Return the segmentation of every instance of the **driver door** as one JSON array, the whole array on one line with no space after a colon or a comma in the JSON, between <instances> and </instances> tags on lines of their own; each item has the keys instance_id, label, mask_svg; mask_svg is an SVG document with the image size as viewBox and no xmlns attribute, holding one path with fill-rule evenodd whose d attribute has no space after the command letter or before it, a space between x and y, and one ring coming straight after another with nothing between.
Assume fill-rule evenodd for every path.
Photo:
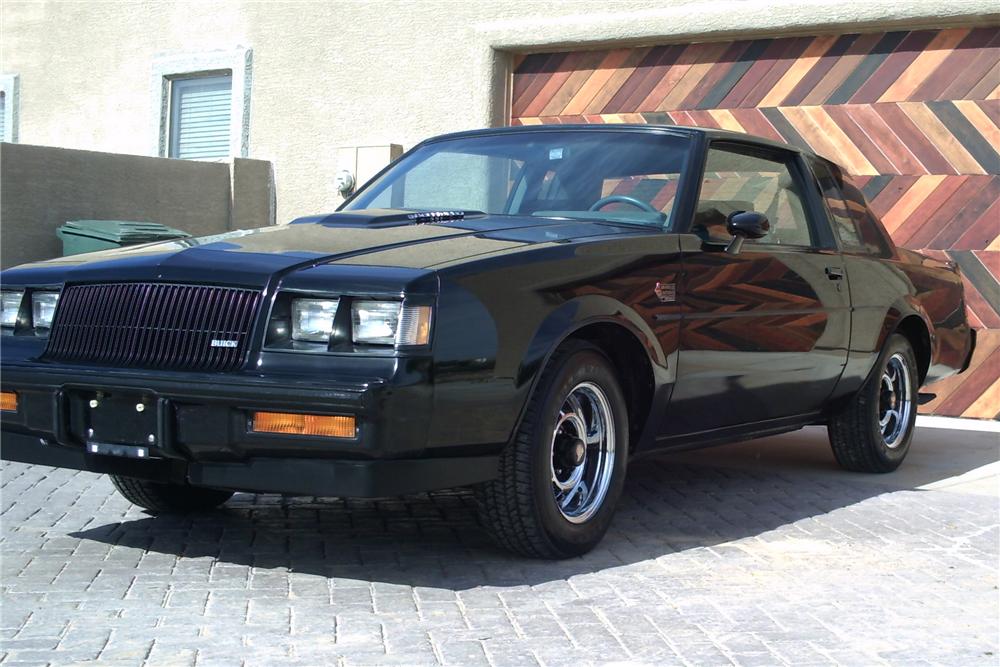
<instances>
[{"instance_id":1,"label":"driver door","mask_svg":"<svg viewBox=\"0 0 1000 667\"><path fill-rule=\"evenodd\" d=\"M842 262L806 171L798 153L734 142L714 142L709 149L699 201L691 232L679 235L684 269L679 288L682 315L677 378L668 414L660 435L666 438L808 415L819 409L832 392L846 363L850 330L850 302ZM766 214L772 229L762 240L748 240L736 255L725 251L731 237L725 230L726 216L738 210L752 210Z\"/></svg>"}]
</instances>

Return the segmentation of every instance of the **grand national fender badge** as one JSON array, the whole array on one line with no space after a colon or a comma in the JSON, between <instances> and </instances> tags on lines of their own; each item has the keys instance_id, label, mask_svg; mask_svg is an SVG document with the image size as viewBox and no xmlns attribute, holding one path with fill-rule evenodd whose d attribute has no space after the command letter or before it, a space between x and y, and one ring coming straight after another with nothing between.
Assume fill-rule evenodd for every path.
<instances>
[{"instance_id":1,"label":"grand national fender badge","mask_svg":"<svg viewBox=\"0 0 1000 667\"><path fill-rule=\"evenodd\" d=\"M664 303L672 303L676 301L676 285L672 282L668 282L658 281L655 285L654 292L659 300Z\"/></svg>"}]
</instances>

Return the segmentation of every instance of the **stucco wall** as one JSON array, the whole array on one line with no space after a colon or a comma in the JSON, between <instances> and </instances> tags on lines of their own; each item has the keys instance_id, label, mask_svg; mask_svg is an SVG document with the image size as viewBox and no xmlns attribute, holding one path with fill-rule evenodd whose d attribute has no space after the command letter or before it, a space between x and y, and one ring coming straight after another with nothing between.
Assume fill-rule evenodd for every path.
<instances>
[{"instance_id":1,"label":"stucco wall","mask_svg":"<svg viewBox=\"0 0 1000 667\"><path fill-rule=\"evenodd\" d=\"M272 204L269 163L255 160L238 159L230 163L211 163L161 159L17 144L3 144L0 148L0 228L4 240L0 244L0 266L5 267L61 255L63 249L55 230L66 221L83 219L126 220L156 222L197 235L218 233L233 229L265 226L272 222Z\"/></svg>"},{"instance_id":2,"label":"stucco wall","mask_svg":"<svg viewBox=\"0 0 1000 667\"><path fill-rule=\"evenodd\" d=\"M330 182L337 166L337 146L413 144L432 134L505 122L510 52L580 45L628 44L723 38L728 35L809 33L876 26L972 25L997 8L993 0L912 0L901 2L783 0L707 2L689 0L578 2L524 0L385 2L216 2L68 3L7 0L2 4L2 71L20 75L20 142L146 155L157 132L150 109L149 81L153 61L159 56L249 47L253 55L248 157L271 160L275 166L279 222L300 214L331 209L340 201Z\"/></svg>"}]
</instances>

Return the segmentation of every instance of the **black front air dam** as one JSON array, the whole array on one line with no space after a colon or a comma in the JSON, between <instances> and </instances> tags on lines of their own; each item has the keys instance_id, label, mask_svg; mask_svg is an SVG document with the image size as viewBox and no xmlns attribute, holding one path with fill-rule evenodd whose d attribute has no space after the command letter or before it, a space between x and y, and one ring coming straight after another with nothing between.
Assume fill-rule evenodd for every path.
<instances>
[{"instance_id":1,"label":"black front air dam","mask_svg":"<svg viewBox=\"0 0 1000 667\"><path fill-rule=\"evenodd\" d=\"M278 493L290 495L354 497L364 498L394 496L431 490L466 486L494 479L498 472L497 456L453 457L356 461L352 460L289 458L255 458L246 462L188 462L164 459L139 460L130 458L87 454L82 449L42 443L39 438L23 434L5 432L0 446L4 460L112 474L117 474L159 481L261 493Z\"/></svg>"}]
</instances>

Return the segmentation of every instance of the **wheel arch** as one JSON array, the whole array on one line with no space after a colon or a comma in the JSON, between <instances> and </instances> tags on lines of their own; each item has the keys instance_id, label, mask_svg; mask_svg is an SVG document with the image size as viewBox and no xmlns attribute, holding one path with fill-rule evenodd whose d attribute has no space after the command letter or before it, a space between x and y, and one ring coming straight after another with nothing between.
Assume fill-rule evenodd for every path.
<instances>
[{"instance_id":1,"label":"wheel arch","mask_svg":"<svg viewBox=\"0 0 1000 667\"><path fill-rule=\"evenodd\" d=\"M906 297L899 300L889 308L884 320L881 334L878 343L877 351L881 351L892 334L898 333L907 338L913 348L918 365L920 384L924 382L934 358L935 335L931 319L920 301L913 297Z\"/></svg>"},{"instance_id":2,"label":"wheel arch","mask_svg":"<svg viewBox=\"0 0 1000 667\"><path fill-rule=\"evenodd\" d=\"M589 296L565 304L550 315L537 330L519 372L518 384L528 383L527 400L535 392L542 371L559 348L569 340L583 340L595 346L608 356L618 374L621 387L629 407L630 450L635 450L639 443L650 436L654 407L672 383L673 366L655 334L634 310L608 297ZM640 372L622 372L622 369L638 366ZM517 422L518 428L524 416L523 406Z\"/></svg>"},{"instance_id":3,"label":"wheel arch","mask_svg":"<svg viewBox=\"0 0 1000 667\"><path fill-rule=\"evenodd\" d=\"M894 332L903 335L910 343L917 361L919 376L919 385L923 384L927 376L931 361L931 344L930 333L926 324L922 318L912 313L900 319L896 325Z\"/></svg>"}]
</instances>

